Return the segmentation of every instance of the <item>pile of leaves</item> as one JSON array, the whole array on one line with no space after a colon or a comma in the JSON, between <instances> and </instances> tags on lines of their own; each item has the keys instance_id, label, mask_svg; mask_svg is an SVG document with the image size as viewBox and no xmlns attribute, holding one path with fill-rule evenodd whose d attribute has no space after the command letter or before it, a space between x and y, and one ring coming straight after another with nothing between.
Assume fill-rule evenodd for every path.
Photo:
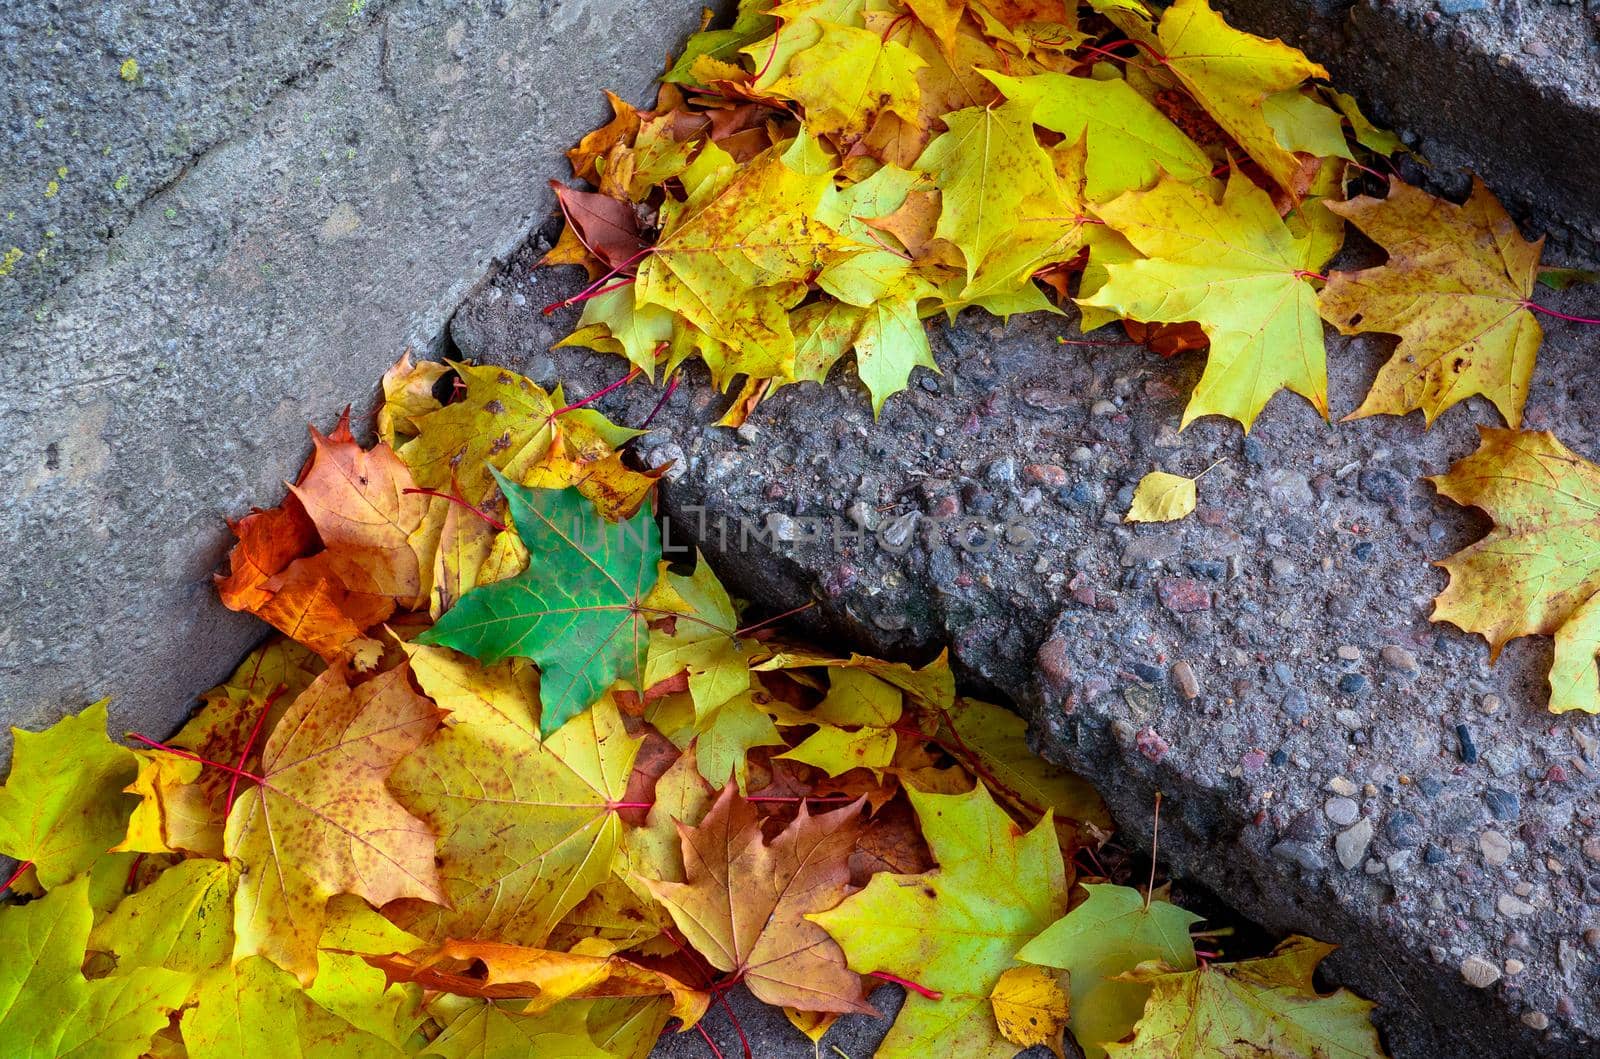
<instances>
[{"instance_id":1,"label":"pile of leaves","mask_svg":"<svg viewBox=\"0 0 1600 1059\"><path fill-rule=\"evenodd\" d=\"M959 694L943 658L923 667L823 652L742 617L706 563L666 564L649 504L663 471L628 462L630 430L500 367L403 361L386 374L373 447L360 446L345 421L323 436L281 505L241 518L220 598L278 629L170 740L107 738L104 702L39 734L20 733L0 804L0 851L22 860L0 913L0 1040L26 1056L647 1056L662 1031L701 1032L703 1015L741 984L815 1039L887 981L909 993L880 1056L1001 1056L1071 1035L1089 1057L1221 1055L1246 1040L1262 1055L1381 1055L1365 1000L1312 985L1326 945L1293 937L1268 956L1223 964L1194 946L1195 918L1151 886L1117 886L1096 865L1110 821L1090 786L1030 754L1021 719ZM1517 430L1540 336L1532 294L1540 257L1481 185L1461 207L1391 179L1384 199L1347 193L1400 147L1297 50L1233 30L1201 0L1179 0L1159 12L1136 0L745 0L732 27L699 32L669 71L653 112L614 99L615 117L571 152L575 173L596 189L558 188L569 227L546 261L590 270L574 343L627 357L637 374L669 376L694 356L734 398L730 424L784 384L820 380L849 351L877 411L931 355L923 319L974 307L1002 316L1076 301L1086 328L1116 321L1161 353L1204 349L1208 363L1183 419L1218 413L1248 426L1281 388L1328 410L1323 323L1401 337L1357 415L1440 412L1475 393L1491 399L1509 424L1435 484L1496 517L1495 533L1456 557L1436 615L1491 638L1556 634L1552 708L1599 711L1600 566L1593 562L1600 472L1546 435ZM1195 506L1195 480L1158 473L1141 485L1131 520L1180 518ZM1383 266L1324 275L1348 220L1390 253Z\"/></svg>"},{"instance_id":2,"label":"pile of leaves","mask_svg":"<svg viewBox=\"0 0 1600 1059\"><path fill-rule=\"evenodd\" d=\"M9 885L22 899L0 907L0 1034L10 1053L34 1056L646 1056L667 1025L687 1033L739 983L815 1039L887 981L910 991L880 1055L1011 1056L1021 1044L1060 1047L1067 1031L1091 1054L1185 1055L1237 1037L1274 1042L1275 1054L1381 1054L1365 1002L1345 992L1319 997L1310 976L1329 947L1295 938L1266 958L1204 964L1190 934L1197 918L1162 897L1098 879L1090 868L1111 824L1091 787L1030 753L1023 721L1001 708L958 696L943 657L922 668L859 656L835 657L748 623L703 560L682 571L665 564L647 500L656 476L629 468L617 447L634 433L500 368L402 362L386 376L376 445L363 450L344 423L324 437L280 506L241 519L221 596L279 628L169 741L107 739L104 702L39 734L17 733L12 773L0 793L0 851L25 860Z\"/></svg>"},{"instance_id":3,"label":"pile of leaves","mask_svg":"<svg viewBox=\"0 0 1600 1059\"><path fill-rule=\"evenodd\" d=\"M568 225L543 264L585 266L593 283L558 306L583 305L570 343L625 356L640 372L673 374L687 358L702 359L719 389L738 389L723 424L738 425L765 396L790 383L817 382L849 351L876 413L919 366L937 370L922 320L975 307L1003 317L1074 301L1084 331L1120 320L1132 336L1163 355L1204 349L1206 362L1181 421L1218 414L1249 428L1274 394L1289 389L1329 416L1324 320L1344 333L1383 332L1400 340L1351 418L1421 411L1427 424L1472 395L1487 398L1513 430L1519 429L1542 333L1537 314L1564 316L1532 300L1536 280L1558 288L1594 274L1540 267L1542 242L1529 242L1481 182L1459 206L1401 181L1391 158L1407 149L1328 83L1326 70L1292 47L1233 29L1203 0L1177 0L1163 8L1134 0L742 0L732 27L700 31L666 73L655 109L641 112L613 96L614 118L569 152L575 176L595 190L555 185ZM1526 536L1449 563L1456 578L1433 615L1501 644L1526 633L1559 636L1551 709L1600 713L1600 582L1585 529L1557 510L1567 533L1546 529L1529 568L1514 551ZM1156 471L1128 516L1133 522L1181 518L1194 508L1194 481ZM1344 242L1346 220L1389 254L1379 267L1323 273ZM1478 464L1559 447L1549 436L1515 434L1486 440ZM1527 482L1522 506L1565 505L1536 479ZM1447 494L1477 504L1480 491L1458 485Z\"/></svg>"}]
</instances>

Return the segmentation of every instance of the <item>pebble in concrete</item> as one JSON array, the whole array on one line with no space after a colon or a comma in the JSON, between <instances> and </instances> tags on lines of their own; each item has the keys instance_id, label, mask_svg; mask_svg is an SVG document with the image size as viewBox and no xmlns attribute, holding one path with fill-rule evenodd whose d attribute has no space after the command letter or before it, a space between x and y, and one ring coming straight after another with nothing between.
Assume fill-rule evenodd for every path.
<instances>
[{"instance_id":1,"label":"pebble in concrete","mask_svg":"<svg viewBox=\"0 0 1600 1059\"><path fill-rule=\"evenodd\" d=\"M1501 970L1494 964L1478 955L1466 957L1460 965L1460 971L1464 980L1475 988L1485 988L1493 984L1501 978Z\"/></svg>"},{"instance_id":2,"label":"pebble in concrete","mask_svg":"<svg viewBox=\"0 0 1600 1059\"><path fill-rule=\"evenodd\" d=\"M1346 826L1355 822L1359 815L1359 807L1354 800L1344 797L1335 797L1327 800L1324 807L1325 816L1336 825Z\"/></svg>"},{"instance_id":3,"label":"pebble in concrete","mask_svg":"<svg viewBox=\"0 0 1600 1059\"><path fill-rule=\"evenodd\" d=\"M1479 848L1487 865L1496 867L1501 866L1509 859L1512 849L1509 839L1499 831L1488 830L1479 835Z\"/></svg>"},{"instance_id":4,"label":"pebble in concrete","mask_svg":"<svg viewBox=\"0 0 1600 1059\"><path fill-rule=\"evenodd\" d=\"M1336 852L1341 866L1348 870L1356 868L1361 862L1371 842L1373 835L1373 826L1370 819L1361 819L1353 826L1339 834L1335 841Z\"/></svg>"}]
</instances>

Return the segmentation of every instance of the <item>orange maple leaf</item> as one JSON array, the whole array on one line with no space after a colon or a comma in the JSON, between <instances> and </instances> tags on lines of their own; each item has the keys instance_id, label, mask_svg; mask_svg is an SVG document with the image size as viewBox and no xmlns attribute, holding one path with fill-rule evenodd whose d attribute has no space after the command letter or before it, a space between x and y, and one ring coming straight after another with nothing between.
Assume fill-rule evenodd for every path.
<instances>
[{"instance_id":1,"label":"orange maple leaf","mask_svg":"<svg viewBox=\"0 0 1600 1059\"><path fill-rule=\"evenodd\" d=\"M728 784L698 828L678 824L687 883L645 880L654 896L665 905L690 944L715 967L744 982L755 996L768 1003L809 1011L874 1012L865 1002L861 977L848 969L842 949L822 928L804 917L834 907L849 894L849 856L859 835L862 800L822 815L812 817L802 804L798 817L769 843L764 841L757 810Z\"/></svg>"}]
</instances>

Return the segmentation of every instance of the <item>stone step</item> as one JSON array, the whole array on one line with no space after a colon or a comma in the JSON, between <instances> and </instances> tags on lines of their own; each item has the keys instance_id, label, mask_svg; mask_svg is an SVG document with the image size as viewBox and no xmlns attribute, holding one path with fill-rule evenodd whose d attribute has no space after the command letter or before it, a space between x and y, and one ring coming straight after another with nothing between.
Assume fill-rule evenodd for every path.
<instances>
[{"instance_id":1,"label":"stone step","mask_svg":"<svg viewBox=\"0 0 1600 1059\"><path fill-rule=\"evenodd\" d=\"M1178 434L1179 412L1202 364L1196 355L1167 362L1104 331L1105 346L1059 346L1078 332L1061 319L968 317L935 333L941 376L918 370L910 391L890 399L878 422L848 371L826 386L793 386L763 404L740 431L711 427L724 402L693 372L638 443L647 463L677 460L662 497L677 537L703 547L734 591L774 612L815 599L804 620L819 634L873 653L922 660L947 643L969 689L1010 699L1031 717L1040 752L1083 772L1103 790L1130 846L1148 844L1155 794L1162 793L1160 857L1271 930L1303 932L1344 946L1328 965L1335 979L1380 1002L1379 1021L1397 1059L1591 1055L1597 1016L1594 961L1600 932L1600 848L1590 838L1596 800L1593 723L1550 716L1542 707L1549 641L1517 641L1492 668L1484 641L1427 619L1444 574L1429 564L1485 532L1484 518L1441 499L1421 480L1476 448L1476 424L1497 421L1478 399L1447 412L1429 432L1415 416L1329 425L1293 394L1276 397L1246 440L1236 424L1205 419ZM531 249L458 312L450 332L461 353L589 393L623 373L621 359L548 348L576 313L541 317L536 308L573 292L566 276L530 271ZM1553 323L1526 410L1529 427L1552 427L1577 451L1600 457L1600 404L1586 398L1591 335ZM1200 484L1201 510L1183 522L1136 528L1121 523L1133 483L1152 468L1194 474L1221 459ZM1329 355L1334 416L1353 409L1387 352L1383 339L1333 339ZM606 399L602 407L624 424L640 424L658 396L640 383ZM1564 295L1559 307L1593 316L1600 298L1594 290ZM843 533L859 515L871 532Z\"/></svg>"},{"instance_id":2,"label":"stone step","mask_svg":"<svg viewBox=\"0 0 1600 1059\"><path fill-rule=\"evenodd\" d=\"M1373 119L1399 131L1433 164L1427 175L1438 186L1465 195L1468 169L1479 173L1521 219L1568 253L1594 259L1600 246L1600 118L1600 15L1592 4L1550 0L1221 0L1215 5L1242 29L1291 42L1330 69L1335 87L1354 94Z\"/></svg>"}]
</instances>

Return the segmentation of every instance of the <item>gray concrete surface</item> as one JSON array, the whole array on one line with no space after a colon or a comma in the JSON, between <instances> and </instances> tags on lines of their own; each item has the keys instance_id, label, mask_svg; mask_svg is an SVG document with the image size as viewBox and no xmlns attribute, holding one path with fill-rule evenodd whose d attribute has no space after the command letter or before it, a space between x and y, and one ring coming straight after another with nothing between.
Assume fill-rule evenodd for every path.
<instances>
[{"instance_id":1,"label":"gray concrete surface","mask_svg":"<svg viewBox=\"0 0 1600 1059\"><path fill-rule=\"evenodd\" d=\"M102 694L113 695L113 725L168 730L188 711L196 694L226 675L263 627L222 610L209 583L229 544L222 519L275 500L305 455L307 421L328 427L347 402L367 402L383 369L409 345L430 352L457 302L548 213L548 177L567 173L562 152L607 115L602 86L645 102L653 76L698 18L698 4L663 5L641 34L637 9L613 0L232 5L61 3L9 5L3 17L6 64L5 246L27 250L0 283L0 359L10 379L0 398L0 473L9 489L0 513L0 721L36 728ZM57 232L42 266L35 257L46 228ZM125 57L140 63L132 81L119 76Z\"/></svg>"},{"instance_id":2,"label":"gray concrete surface","mask_svg":"<svg viewBox=\"0 0 1600 1059\"><path fill-rule=\"evenodd\" d=\"M1235 424L1204 419L1178 434L1180 408L1202 365L1197 354L1166 362L1136 346L1058 346L1077 332L1061 319L967 316L934 339L943 377L921 371L876 424L851 372L841 369L826 387L793 387L764 404L740 432L710 428L724 401L693 373L638 444L646 463L680 460L663 498L679 539L698 537L736 592L775 610L817 599L808 617L817 632L889 656L924 659L948 642L968 686L1010 698L1032 716L1040 749L1100 785L1133 849L1148 843L1155 792L1164 792L1161 858L1273 931L1300 931L1346 946L1329 962L1332 976L1382 1003L1379 1021L1398 1059L1594 1055L1600 913L1600 844L1590 840L1600 804L1596 719L1543 711L1549 641L1517 641L1492 668L1482 640L1426 620L1445 575L1429 564L1485 532L1487 520L1441 499L1421 480L1476 448L1476 424L1498 421L1478 398L1451 410L1426 434L1417 415L1330 426L1292 394L1274 399L1247 442ZM460 352L590 392L624 373L621 359L549 348L576 312L541 318L536 309L575 290L574 277L531 270L532 247L462 308L450 330ZM1527 409L1527 426L1553 429L1576 450L1600 460L1600 409L1593 376L1596 332L1552 321ZM1152 468L1195 474L1221 459L1200 485L1201 511L1182 523L1134 528L1121 523L1134 482ZM1334 339L1329 343L1334 414L1352 410L1389 350L1390 339ZM658 393L635 384L601 404L622 423L639 425ZM836 536L804 542L805 517L846 523L860 516L875 533L865 542ZM1578 289L1543 300L1566 311L1597 315L1600 291ZM1179 660L1191 666L1201 689L1196 701L1181 700L1168 673ZM1468 985L1461 970L1473 958L1493 964L1500 977L1485 989ZM799 1059L811 1046L779 1036L758 1056ZM741 540L739 525L776 528L776 541ZM963 545L956 520L969 515L986 534ZM1464 725L1478 754L1463 752L1457 725Z\"/></svg>"}]
</instances>

